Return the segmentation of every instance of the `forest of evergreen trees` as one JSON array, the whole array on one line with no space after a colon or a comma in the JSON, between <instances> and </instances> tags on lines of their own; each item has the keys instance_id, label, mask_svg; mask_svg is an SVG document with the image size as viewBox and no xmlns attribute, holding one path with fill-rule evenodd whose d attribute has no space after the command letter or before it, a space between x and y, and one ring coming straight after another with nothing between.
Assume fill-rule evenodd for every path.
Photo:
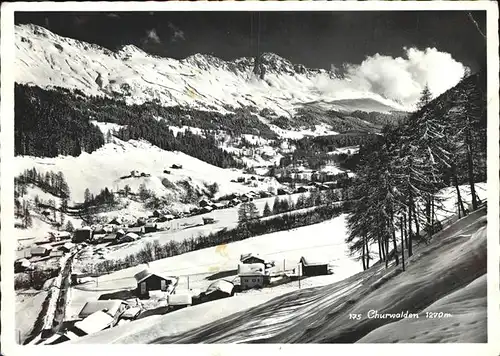
<instances>
[{"instance_id":1,"label":"forest of evergreen trees","mask_svg":"<svg viewBox=\"0 0 500 356\"><path fill-rule=\"evenodd\" d=\"M22 197L26 192L26 188L28 184L32 184L38 187L44 191L60 198L67 199L70 197L70 191L68 185L62 172L45 171L45 174L36 170L36 167L31 169L27 169L18 176L14 178L15 197Z\"/></svg>"},{"instance_id":2,"label":"forest of evergreen trees","mask_svg":"<svg viewBox=\"0 0 500 356\"><path fill-rule=\"evenodd\" d=\"M184 133L180 132L175 135L165 121L161 121L153 120L148 117L141 116L130 122L126 126L121 128L116 134L117 137L126 141L132 139L144 139L157 146L165 150L182 152L216 166L224 168L231 167L243 167L243 163L236 161L231 154L219 148L215 139L213 136L202 137L187 130Z\"/></svg>"},{"instance_id":3,"label":"forest of evergreen trees","mask_svg":"<svg viewBox=\"0 0 500 356\"><path fill-rule=\"evenodd\" d=\"M468 184L472 193L472 210L477 209L480 203L475 192L475 182L486 181L486 117L485 74L481 72L463 79L459 84L432 101L424 91L420 105L420 109L400 124L386 126L378 140L373 140L361 146L359 167L354 183L350 188L354 201L348 220L349 235L347 239L352 252L360 255L364 268L369 268L370 256L368 246L372 244L378 245L380 260L387 263L392 255L398 265L400 256L404 267L405 249L407 257L413 255L413 241L423 238L428 241L440 226L436 221L436 211L442 207L437 192L446 187L453 187L457 194L458 217L468 214L457 185Z\"/></svg>"},{"instance_id":4,"label":"forest of evergreen trees","mask_svg":"<svg viewBox=\"0 0 500 356\"><path fill-rule=\"evenodd\" d=\"M60 155L78 156L83 152L91 152L104 145L104 138L99 128L91 124L87 115L78 111L67 98L67 95L59 91L50 91L26 85L15 84L15 155L30 155L40 157L56 157Z\"/></svg>"}]
</instances>

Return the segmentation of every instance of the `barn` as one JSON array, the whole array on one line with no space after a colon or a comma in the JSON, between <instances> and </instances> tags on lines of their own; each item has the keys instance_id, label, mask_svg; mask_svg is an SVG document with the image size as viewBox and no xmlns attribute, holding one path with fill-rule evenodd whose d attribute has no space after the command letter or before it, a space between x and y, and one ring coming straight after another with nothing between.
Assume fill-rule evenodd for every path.
<instances>
[{"instance_id":1,"label":"barn","mask_svg":"<svg viewBox=\"0 0 500 356\"><path fill-rule=\"evenodd\" d=\"M156 232L157 230L157 224L153 223L147 223L144 227L144 231L145 233Z\"/></svg>"},{"instance_id":2,"label":"barn","mask_svg":"<svg viewBox=\"0 0 500 356\"><path fill-rule=\"evenodd\" d=\"M112 317L116 322L119 317L128 307L128 303L122 300L96 300L94 301L90 301L86 303L80 312L78 316L79 319L84 319L97 312L102 311L106 313Z\"/></svg>"},{"instance_id":3,"label":"barn","mask_svg":"<svg viewBox=\"0 0 500 356\"><path fill-rule=\"evenodd\" d=\"M137 282L137 294L141 296L145 296L149 295L149 291L159 290L163 291L167 291L168 287L173 284L174 280L172 277L160 276L162 275L150 272L147 268L134 276Z\"/></svg>"},{"instance_id":4,"label":"barn","mask_svg":"<svg viewBox=\"0 0 500 356\"><path fill-rule=\"evenodd\" d=\"M73 235L73 242L81 242L90 241L92 238L93 232L90 228L86 227L88 228L83 228L75 230L74 234Z\"/></svg>"},{"instance_id":5,"label":"barn","mask_svg":"<svg viewBox=\"0 0 500 356\"><path fill-rule=\"evenodd\" d=\"M302 256L299 263L301 265L302 275L305 276L314 276L325 275L329 274L329 263L326 261L322 261L318 259L314 259L310 257L306 257Z\"/></svg>"}]
</instances>

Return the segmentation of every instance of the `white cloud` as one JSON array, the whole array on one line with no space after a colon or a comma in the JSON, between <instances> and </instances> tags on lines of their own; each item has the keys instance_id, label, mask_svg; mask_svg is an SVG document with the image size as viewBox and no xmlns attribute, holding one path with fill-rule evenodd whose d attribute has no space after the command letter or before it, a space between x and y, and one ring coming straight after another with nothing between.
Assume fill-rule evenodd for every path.
<instances>
[{"instance_id":1,"label":"white cloud","mask_svg":"<svg viewBox=\"0 0 500 356\"><path fill-rule=\"evenodd\" d=\"M346 65L346 77L350 80L339 83L339 87L352 90L369 91L380 95L385 98L396 101L407 107L412 107L417 102L426 83L434 97L438 96L459 82L467 69L462 63L456 61L449 53L441 52L435 48L428 48L421 50L414 48L405 48L405 58L387 56L378 54L368 57L359 65Z\"/></svg>"},{"instance_id":2,"label":"white cloud","mask_svg":"<svg viewBox=\"0 0 500 356\"><path fill-rule=\"evenodd\" d=\"M147 34L147 40L156 43L161 43L161 41L157 33L155 28L154 28L150 30L149 30Z\"/></svg>"},{"instance_id":3,"label":"white cloud","mask_svg":"<svg viewBox=\"0 0 500 356\"><path fill-rule=\"evenodd\" d=\"M180 40L185 40L185 36L183 31L173 24L174 23L169 22L168 25L168 26L172 31L172 39L170 39L174 42Z\"/></svg>"}]
</instances>

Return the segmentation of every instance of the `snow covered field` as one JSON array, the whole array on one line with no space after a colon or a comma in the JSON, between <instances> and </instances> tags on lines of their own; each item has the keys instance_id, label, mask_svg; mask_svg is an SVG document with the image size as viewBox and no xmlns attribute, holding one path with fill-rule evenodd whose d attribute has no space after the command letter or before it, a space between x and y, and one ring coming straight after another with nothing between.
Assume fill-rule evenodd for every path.
<instances>
[{"instance_id":1,"label":"snow covered field","mask_svg":"<svg viewBox=\"0 0 500 356\"><path fill-rule=\"evenodd\" d=\"M302 343L369 342L486 342L486 210L481 209L447 228L437 235L429 246L419 246L408 261L406 272L401 272L398 267L391 266L387 271L382 265L375 265L369 270L324 287L303 289L268 300L263 300L261 305L247 304L251 300L235 299L223 300L217 305L209 303L185 309L152 319L132 323L80 339L77 343L115 342L120 343L229 343L262 342L283 343L298 342ZM424 315L426 311L446 311L451 317L407 319L392 323L395 319L368 317L369 310L375 311L381 315L408 312ZM228 316L224 311L209 315L198 323L193 321L195 314L198 318L206 310L220 310L215 306L222 305L244 305L245 309ZM361 314L360 319L349 318L349 314ZM201 325L212 319L210 323Z\"/></svg>"},{"instance_id":2,"label":"snow covered field","mask_svg":"<svg viewBox=\"0 0 500 356\"><path fill-rule=\"evenodd\" d=\"M61 156L54 158L40 158L28 156L15 156L15 175L34 167L39 171L44 172L51 170L63 172L71 192L71 200L76 201L83 201L85 188L89 188L92 194L96 194L106 187L115 191L122 189L125 185L129 185L133 192L137 191L141 183L145 183L147 188L153 191L159 196L172 192L162 184L163 177L174 183L183 180L191 181L194 186L204 187L204 183L212 183L217 182L219 186L219 195L223 195L238 192L243 193L259 189L259 183L262 189L279 184L275 181L268 183L257 181L258 187L247 186L229 181L244 175L240 171L233 169L223 169L209 164L180 152L165 151L145 141L132 140L125 142L115 138L113 143L109 143L93 153L82 153L79 157ZM151 174L151 177L142 177L134 179L119 179L123 176L130 175L132 170ZM180 164L184 167L178 170L169 168L173 164ZM170 174L163 174L165 169L170 170Z\"/></svg>"}]
</instances>

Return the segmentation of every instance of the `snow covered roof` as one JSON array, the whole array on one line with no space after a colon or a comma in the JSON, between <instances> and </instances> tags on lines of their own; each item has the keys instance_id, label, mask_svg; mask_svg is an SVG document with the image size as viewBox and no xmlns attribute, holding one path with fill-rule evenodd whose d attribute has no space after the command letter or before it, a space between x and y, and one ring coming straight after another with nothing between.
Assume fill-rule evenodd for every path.
<instances>
[{"instance_id":1,"label":"snow covered roof","mask_svg":"<svg viewBox=\"0 0 500 356\"><path fill-rule=\"evenodd\" d=\"M260 260L263 264L265 261L264 257L263 259L259 254L249 253L245 253L247 254L241 254L240 259L241 262L243 262L253 257L254 258Z\"/></svg>"},{"instance_id":2,"label":"snow covered roof","mask_svg":"<svg viewBox=\"0 0 500 356\"><path fill-rule=\"evenodd\" d=\"M232 294L234 288L234 284L228 281L224 280L220 280L213 282L207 289L206 293L208 294L213 292L217 290L219 290L228 294Z\"/></svg>"},{"instance_id":3,"label":"snow covered roof","mask_svg":"<svg viewBox=\"0 0 500 356\"><path fill-rule=\"evenodd\" d=\"M245 276L264 275L265 273L265 267L263 263L254 263L250 264L239 264L238 267L238 275L241 276Z\"/></svg>"},{"instance_id":4,"label":"snow covered roof","mask_svg":"<svg viewBox=\"0 0 500 356\"><path fill-rule=\"evenodd\" d=\"M191 305L192 303L192 299L191 295L185 294L172 294L168 296L168 305Z\"/></svg>"},{"instance_id":5,"label":"snow covered roof","mask_svg":"<svg viewBox=\"0 0 500 356\"><path fill-rule=\"evenodd\" d=\"M132 307L128 309L122 314L122 318L134 318L141 312L141 308L137 307Z\"/></svg>"},{"instance_id":6,"label":"snow covered roof","mask_svg":"<svg viewBox=\"0 0 500 356\"><path fill-rule=\"evenodd\" d=\"M100 331L104 329L113 324L114 318L110 315L102 311L96 311L81 321L75 322L75 327L83 331L87 334L92 334Z\"/></svg>"},{"instance_id":7,"label":"snow covered roof","mask_svg":"<svg viewBox=\"0 0 500 356\"><path fill-rule=\"evenodd\" d=\"M124 236L127 237L128 237L134 240L139 239L139 235L133 232L129 232Z\"/></svg>"},{"instance_id":8,"label":"snow covered roof","mask_svg":"<svg viewBox=\"0 0 500 356\"><path fill-rule=\"evenodd\" d=\"M327 265L329 264L329 261L326 259L319 256L302 256L299 262L306 266L310 266Z\"/></svg>"},{"instance_id":9,"label":"snow covered roof","mask_svg":"<svg viewBox=\"0 0 500 356\"><path fill-rule=\"evenodd\" d=\"M79 313L78 317L83 319L98 311L106 310L106 313L110 315L116 315L119 309L122 304L128 304L122 300L97 300L95 301L91 301L87 302Z\"/></svg>"},{"instance_id":10,"label":"snow covered roof","mask_svg":"<svg viewBox=\"0 0 500 356\"><path fill-rule=\"evenodd\" d=\"M146 279L153 275L155 275L163 279L168 280L173 282L174 278L160 274L161 273L152 272L148 269L144 269L144 270L134 275L135 280L136 278L137 283L140 283Z\"/></svg>"}]
</instances>

